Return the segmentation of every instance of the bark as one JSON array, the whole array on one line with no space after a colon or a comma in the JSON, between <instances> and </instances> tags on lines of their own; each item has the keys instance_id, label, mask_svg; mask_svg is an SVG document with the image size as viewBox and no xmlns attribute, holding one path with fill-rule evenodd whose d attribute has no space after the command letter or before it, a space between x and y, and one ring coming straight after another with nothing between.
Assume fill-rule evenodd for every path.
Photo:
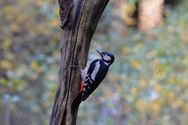
<instances>
[{"instance_id":1,"label":"bark","mask_svg":"<svg viewBox=\"0 0 188 125\"><path fill-rule=\"evenodd\" d=\"M61 54L60 67L58 77L58 85L55 98L50 121L50 125L76 125L77 111L73 114L71 112L71 105L74 99L78 95L81 79L80 72L79 68L70 68L71 65L75 65L77 66L84 67L86 63L89 48L91 39L95 30L100 17L103 11L109 0L59 0L60 11L61 25L62 30L63 28L62 36L63 36L60 47L61 49Z\"/></svg>"},{"instance_id":2,"label":"bark","mask_svg":"<svg viewBox=\"0 0 188 125\"><path fill-rule=\"evenodd\" d=\"M139 25L138 23L139 29L143 30L146 31L147 31L153 28L162 23L163 19L163 8L164 0L140 0L139 3Z\"/></svg>"}]
</instances>

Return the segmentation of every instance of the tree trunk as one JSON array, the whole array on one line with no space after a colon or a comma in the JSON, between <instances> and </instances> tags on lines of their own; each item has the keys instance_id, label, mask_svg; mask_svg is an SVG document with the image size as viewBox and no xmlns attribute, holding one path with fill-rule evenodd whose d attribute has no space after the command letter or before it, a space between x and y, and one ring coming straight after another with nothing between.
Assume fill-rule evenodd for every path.
<instances>
[{"instance_id":1,"label":"tree trunk","mask_svg":"<svg viewBox=\"0 0 188 125\"><path fill-rule=\"evenodd\" d=\"M81 79L80 72L79 68L69 68L73 65L84 67L86 63L89 48L91 39L95 30L100 17L103 11L109 0L59 0L60 11L61 25L62 30L63 28L62 36L63 36L60 47L61 47L61 57L59 73L58 78L58 85L52 112L50 121L50 125L76 125L77 111L73 114L71 112L71 105L74 99L78 95Z\"/></svg>"},{"instance_id":2,"label":"tree trunk","mask_svg":"<svg viewBox=\"0 0 188 125\"><path fill-rule=\"evenodd\" d=\"M164 0L140 0L139 3L139 29L146 31L151 29L155 27L161 23L162 23L163 19L163 8Z\"/></svg>"},{"instance_id":3,"label":"tree trunk","mask_svg":"<svg viewBox=\"0 0 188 125\"><path fill-rule=\"evenodd\" d=\"M5 125L11 125L11 108L9 103L7 101L5 111Z\"/></svg>"}]
</instances>

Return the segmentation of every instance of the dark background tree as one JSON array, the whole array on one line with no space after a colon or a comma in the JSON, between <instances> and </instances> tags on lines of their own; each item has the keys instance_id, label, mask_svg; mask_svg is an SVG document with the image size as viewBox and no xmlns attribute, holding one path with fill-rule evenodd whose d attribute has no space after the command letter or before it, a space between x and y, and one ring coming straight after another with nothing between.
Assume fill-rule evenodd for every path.
<instances>
[{"instance_id":1,"label":"dark background tree","mask_svg":"<svg viewBox=\"0 0 188 125\"><path fill-rule=\"evenodd\" d=\"M77 120L77 124L82 125L104 125L139 124L143 125L150 124L183 125L188 124L187 118L188 114L187 100L187 86L188 48L187 44L188 38L187 34L188 30L187 18L188 0L180 0L172 5L165 2L163 9L163 13L164 17L162 25L156 27L150 30L150 34L142 32L136 28L131 26L137 19L133 18L132 15L136 9L136 4L137 0L121 0L121 5L119 1L112 0L109 3L102 16L92 40L88 60L92 59L96 56L95 49L107 50L112 52L116 55L116 60L110 69L107 77L97 90L80 106ZM10 117L8 118L10 125L47 125L49 123L54 97L56 91L59 63L60 52L59 41L61 40L63 31L59 28L59 8L57 1L51 0L40 1L16 0L1 0L0 3L0 99L0 123L4 125L6 116L8 116L7 103L10 109Z\"/></svg>"}]
</instances>

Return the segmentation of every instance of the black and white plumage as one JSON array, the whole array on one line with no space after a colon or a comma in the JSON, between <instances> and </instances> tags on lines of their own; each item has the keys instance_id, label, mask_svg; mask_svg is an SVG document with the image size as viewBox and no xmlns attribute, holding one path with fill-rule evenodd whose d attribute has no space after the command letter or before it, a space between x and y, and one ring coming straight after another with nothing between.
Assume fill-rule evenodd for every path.
<instances>
[{"instance_id":1,"label":"black and white plumage","mask_svg":"<svg viewBox=\"0 0 188 125\"><path fill-rule=\"evenodd\" d=\"M102 82L106 75L110 66L114 61L115 58L113 54L109 52L101 52L97 50L97 51L101 57L102 58L96 59L90 62L83 70L81 70L82 81L83 80L81 84L80 92L76 99L75 99L73 103L77 103L78 106L81 102L81 101L85 101L90 95L99 85Z\"/></svg>"}]
</instances>

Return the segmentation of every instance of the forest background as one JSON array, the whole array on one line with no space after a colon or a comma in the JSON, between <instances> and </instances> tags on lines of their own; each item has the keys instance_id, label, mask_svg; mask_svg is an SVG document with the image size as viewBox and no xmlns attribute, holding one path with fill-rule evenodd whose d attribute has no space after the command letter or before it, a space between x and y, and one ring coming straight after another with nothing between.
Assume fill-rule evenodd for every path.
<instances>
[{"instance_id":1,"label":"forest background","mask_svg":"<svg viewBox=\"0 0 188 125\"><path fill-rule=\"evenodd\" d=\"M93 59L96 55L95 49L106 50L110 51L115 54L116 59L109 72L108 76L90 98L80 106L77 123L80 125L142 125L188 125L188 115L188 1L184 0L157 0L163 1L162 8L162 12L160 7L157 11L151 14L148 18L158 20L154 17L155 13L161 13L162 17L158 17L160 21L152 27L148 24L156 21L151 21L142 23L142 16L139 6L141 2L137 0L111 0L103 14L91 43L89 60ZM5 125L47 125L49 121L57 85L57 80L60 56L59 46L61 38L62 31L59 27L60 23L59 16L59 10L57 1L47 0L35 0L31 1L27 0L1 0L0 3L0 124ZM148 4L143 4L144 8L149 8Z\"/></svg>"}]
</instances>

